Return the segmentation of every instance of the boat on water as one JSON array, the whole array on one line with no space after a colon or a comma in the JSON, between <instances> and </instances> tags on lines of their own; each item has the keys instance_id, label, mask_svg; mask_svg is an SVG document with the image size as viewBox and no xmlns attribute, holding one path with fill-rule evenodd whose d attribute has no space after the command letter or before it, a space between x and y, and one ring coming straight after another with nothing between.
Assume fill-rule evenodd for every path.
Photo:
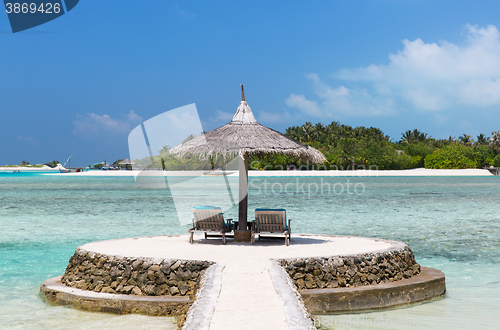
<instances>
[{"instance_id":1,"label":"boat on water","mask_svg":"<svg viewBox=\"0 0 500 330\"><path fill-rule=\"evenodd\" d=\"M59 172L62 173L69 173L84 172L88 171L88 168L59 168Z\"/></svg>"},{"instance_id":2,"label":"boat on water","mask_svg":"<svg viewBox=\"0 0 500 330\"><path fill-rule=\"evenodd\" d=\"M18 169L17 169L12 172L14 173L18 173L22 172Z\"/></svg>"},{"instance_id":3,"label":"boat on water","mask_svg":"<svg viewBox=\"0 0 500 330\"><path fill-rule=\"evenodd\" d=\"M75 154L77 150L76 149L73 153L61 167L59 163L59 172L62 173L70 173L83 172L88 171L88 167L86 168L71 168L70 163L70 161L71 157ZM68 163L69 164L68 168L65 168L66 163Z\"/></svg>"}]
</instances>

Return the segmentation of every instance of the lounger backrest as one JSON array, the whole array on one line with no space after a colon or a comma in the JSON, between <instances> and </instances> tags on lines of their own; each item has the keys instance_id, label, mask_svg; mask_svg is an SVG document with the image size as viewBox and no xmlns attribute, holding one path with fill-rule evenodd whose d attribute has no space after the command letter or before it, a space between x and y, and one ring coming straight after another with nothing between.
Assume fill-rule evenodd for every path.
<instances>
[{"instance_id":1,"label":"lounger backrest","mask_svg":"<svg viewBox=\"0 0 500 330\"><path fill-rule=\"evenodd\" d=\"M288 229L286 222L286 211L283 209L255 209L256 229L261 232L283 232Z\"/></svg>"},{"instance_id":2,"label":"lounger backrest","mask_svg":"<svg viewBox=\"0 0 500 330\"><path fill-rule=\"evenodd\" d=\"M204 206L202 207L197 207L193 208L194 219L196 228L202 230L221 230L225 225L222 211L220 207L214 207Z\"/></svg>"}]
</instances>

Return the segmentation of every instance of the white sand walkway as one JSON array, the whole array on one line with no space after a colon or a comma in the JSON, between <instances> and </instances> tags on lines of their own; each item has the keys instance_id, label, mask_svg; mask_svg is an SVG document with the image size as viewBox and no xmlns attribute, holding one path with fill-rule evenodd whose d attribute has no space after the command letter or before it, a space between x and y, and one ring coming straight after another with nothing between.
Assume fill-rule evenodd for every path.
<instances>
[{"instance_id":1,"label":"white sand walkway","mask_svg":"<svg viewBox=\"0 0 500 330\"><path fill-rule=\"evenodd\" d=\"M195 235L195 243L189 245L187 235L180 236L164 236L133 238L96 242L83 245L82 249L109 255L132 257L140 257L208 260L225 263L225 267L222 274L222 284L210 325L210 330L223 329L289 329L282 301L275 289L269 273L272 258L296 258L322 256L344 255L373 252L397 247L402 243L357 237L306 235L294 235L290 246L285 246L282 242L274 240L265 240L259 241L253 246L248 243L236 243L229 239L227 245L223 245L220 239L203 240L201 235Z\"/></svg>"},{"instance_id":2,"label":"white sand walkway","mask_svg":"<svg viewBox=\"0 0 500 330\"><path fill-rule=\"evenodd\" d=\"M283 309L283 305L281 300L275 291L268 269L269 260L263 259L252 258L252 260L241 260L232 262L226 265L222 275L222 287L212 319L210 329L216 330L220 329L223 330L234 328L236 318L238 325L237 329L288 329L288 327ZM248 261L252 267L247 264Z\"/></svg>"}]
</instances>

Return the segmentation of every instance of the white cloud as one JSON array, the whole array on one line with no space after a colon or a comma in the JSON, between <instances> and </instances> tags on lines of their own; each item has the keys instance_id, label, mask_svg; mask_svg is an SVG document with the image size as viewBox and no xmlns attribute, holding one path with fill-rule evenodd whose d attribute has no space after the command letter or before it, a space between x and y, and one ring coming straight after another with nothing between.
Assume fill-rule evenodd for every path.
<instances>
[{"instance_id":1,"label":"white cloud","mask_svg":"<svg viewBox=\"0 0 500 330\"><path fill-rule=\"evenodd\" d=\"M316 101L311 101L306 99L304 95L291 94L290 96L285 102L288 106L299 109L300 110L305 113L311 114L316 116L320 116L321 114L318 104Z\"/></svg>"},{"instance_id":2,"label":"white cloud","mask_svg":"<svg viewBox=\"0 0 500 330\"><path fill-rule=\"evenodd\" d=\"M305 77L313 82L314 92L321 102L308 100L304 95L291 94L285 102L288 106L299 109L303 113L317 117L333 118L339 116L387 115L394 112L394 106L391 98L374 97L365 89L349 89L344 86L333 88L322 81L317 74L310 74Z\"/></svg>"},{"instance_id":3,"label":"white cloud","mask_svg":"<svg viewBox=\"0 0 500 330\"><path fill-rule=\"evenodd\" d=\"M102 133L122 134L129 133L131 129L142 121L142 117L138 116L132 109L128 114L122 116L124 119L112 119L108 114L99 115L94 113L90 113L83 115L77 115L77 120L73 121L74 127L73 133L81 135L88 134L104 134Z\"/></svg>"},{"instance_id":4,"label":"white cloud","mask_svg":"<svg viewBox=\"0 0 500 330\"><path fill-rule=\"evenodd\" d=\"M126 115L127 120L131 123L135 123L134 124L142 122L142 117L138 115L132 110Z\"/></svg>"},{"instance_id":5,"label":"white cloud","mask_svg":"<svg viewBox=\"0 0 500 330\"><path fill-rule=\"evenodd\" d=\"M20 141L29 143L34 145L38 145L39 143L39 141L33 137L31 136L27 136L19 135L15 138Z\"/></svg>"},{"instance_id":6,"label":"white cloud","mask_svg":"<svg viewBox=\"0 0 500 330\"><path fill-rule=\"evenodd\" d=\"M312 115L327 117L342 115L382 115L394 113L396 108L407 108L422 111L441 111L458 106L486 107L500 104L500 34L496 26L490 25L483 27L464 25L465 39L462 45L458 45L445 41L434 43L426 43L419 38L413 41L403 40L403 49L394 54L389 54L389 63L380 65L375 64L355 69L342 69L331 76L343 82L341 86L334 88L326 84L313 74L307 76L313 83L317 101L308 99L303 95L292 94L286 101L287 105Z\"/></svg>"},{"instance_id":7,"label":"white cloud","mask_svg":"<svg viewBox=\"0 0 500 330\"><path fill-rule=\"evenodd\" d=\"M234 114L226 112L220 111L221 110L216 110L216 116L210 118L210 121L217 122L223 121L224 122L228 122L232 120L234 115Z\"/></svg>"},{"instance_id":8,"label":"white cloud","mask_svg":"<svg viewBox=\"0 0 500 330\"><path fill-rule=\"evenodd\" d=\"M289 112L288 113L286 110L282 113L273 113L261 111L258 112L258 122L261 123L282 123L292 119L292 117Z\"/></svg>"}]
</instances>

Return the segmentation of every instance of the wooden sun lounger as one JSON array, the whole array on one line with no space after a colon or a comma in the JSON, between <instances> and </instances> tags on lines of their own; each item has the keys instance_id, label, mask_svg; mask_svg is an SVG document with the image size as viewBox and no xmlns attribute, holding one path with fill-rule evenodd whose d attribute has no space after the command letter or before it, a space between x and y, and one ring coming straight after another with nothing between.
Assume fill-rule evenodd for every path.
<instances>
[{"instance_id":1,"label":"wooden sun lounger","mask_svg":"<svg viewBox=\"0 0 500 330\"><path fill-rule=\"evenodd\" d=\"M225 234L232 231L232 225L231 223L232 219L228 219L226 224L224 220L223 213L220 207L206 206L198 206L193 208L193 213L194 217L192 218L193 227L187 231L190 233L189 243L193 243L194 239L193 238L194 232L198 231L204 232L205 236L205 239L207 239L207 232L216 232L222 235L223 244L227 244L227 240Z\"/></svg>"},{"instance_id":2,"label":"wooden sun lounger","mask_svg":"<svg viewBox=\"0 0 500 330\"><path fill-rule=\"evenodd\" d=\"M254 227L252 231L252 237L251 241L253 245L255 242L255 234L259 234L259 240L260 240L260 233L283 234L285 237L285 243L288 247L291 236L291 230L290 223L291 219L288 219L288 224L286 217L286 209L264 209L260 208L255 210L255 223Z\"/></svg>"}]
</instances>

